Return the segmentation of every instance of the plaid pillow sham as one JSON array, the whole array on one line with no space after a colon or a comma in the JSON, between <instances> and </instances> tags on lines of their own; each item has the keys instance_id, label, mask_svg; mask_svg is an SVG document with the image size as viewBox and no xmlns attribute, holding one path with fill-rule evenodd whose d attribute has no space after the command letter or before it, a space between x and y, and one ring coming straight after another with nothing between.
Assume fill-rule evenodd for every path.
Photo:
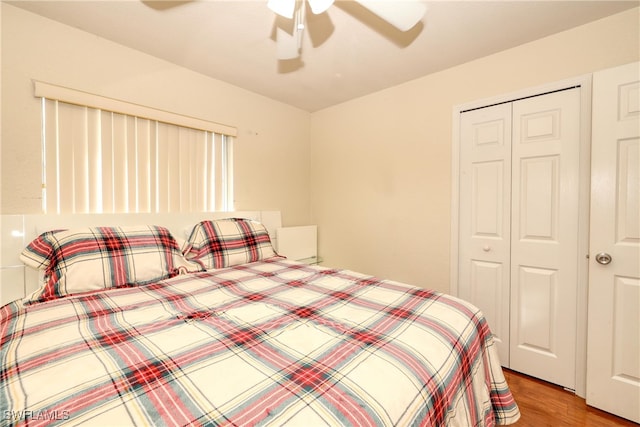
<instances>
[{"instance_id":1,"label":"plaid pillow sham","mask_svg":"<svg viewBox=\"0 0 640 427\"><path fill-rule=\"evenodd\" d=\"M28 297L31 302L44 301L82 292L131 285L139 285L151 283L174 276L182 272L199 271L199 266L184 259L175 239L167 229L162 227L145 225L146 226L93 227L45 232L30 243L21 253L20 258L24 264L44 271L44 281L41 287Z\"/></svg>"},{"instance_id":2,"label":"plaid pillow sham","mask_svg":"<svg viewBox=\"0 0 640 427\"><path fill-rule=\"evenodd\" d=\"M233 266L257 261L278 255L273 249L269 235L263 224L253 220L238 218L229 218L218 220L206 220L197 224L192 230L185 249L183 253L188 260L197 262L205 269L215 269Z\"/></svg>"}]
</instances>

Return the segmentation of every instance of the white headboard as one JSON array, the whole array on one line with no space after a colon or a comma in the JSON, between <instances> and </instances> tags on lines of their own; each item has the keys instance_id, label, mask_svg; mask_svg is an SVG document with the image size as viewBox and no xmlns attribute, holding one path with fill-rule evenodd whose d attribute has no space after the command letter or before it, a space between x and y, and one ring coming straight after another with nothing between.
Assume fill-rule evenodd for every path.
<instances>
[{"instance_id":1,"label":"white headboard","mask_svg":"<svg viewBox=\"0 0 640 427\"><path fill-rule=\"evenodd\" d=\"M280 211L240 211L238 212L191 213L135 214L75 214L53 215L0 215L0 306L17 299L22 298L36 290L39 282L39 273L35 270L24 266L18 257L26 245L39 235L47 230L92 226L131 225L150 224L163 226L169 229L178 240L184 240L194 225L205 219L219 219L232 217L253 219L262 222L268 230L274 246L277 247L276 229L282 226Z\"/></svg>"}]
</instances>

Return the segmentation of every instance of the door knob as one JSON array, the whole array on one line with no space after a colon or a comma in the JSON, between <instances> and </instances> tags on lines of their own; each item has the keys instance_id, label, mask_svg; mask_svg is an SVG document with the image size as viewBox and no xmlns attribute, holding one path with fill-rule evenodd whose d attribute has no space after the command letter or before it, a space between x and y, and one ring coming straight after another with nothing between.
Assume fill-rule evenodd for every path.
<instances>
[{"instance_id":1,"label":"door knob","mask_svg":"<svg viewBox=\"0 0 640 427\"><path fill-rule=\"evenodd\" d=\"M597 254L595 258L598 263L602 265L607 265L612 262L612 258L610 254L604 252L600 252L602 253Z\"/></svg>"}]
</instances>

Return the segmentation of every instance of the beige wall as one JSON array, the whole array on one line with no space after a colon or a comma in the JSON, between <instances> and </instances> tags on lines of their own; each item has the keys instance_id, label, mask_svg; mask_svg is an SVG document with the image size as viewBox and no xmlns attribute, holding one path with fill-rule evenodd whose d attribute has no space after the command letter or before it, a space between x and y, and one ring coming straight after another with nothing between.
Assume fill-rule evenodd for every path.
<instances>
[{"instance_id":1,"label":"beige wall","mask_svg":"<svg viewBox=\"0 0 640 427\"><path fill-rule=\"evenodd\" d=\"M2 2L2 68L1 213L39 213L41 209L40 103L33 95L32 79L38 80L234 126L238 128L239 135L235 147L235 170L236 208L242 210L277 209L282 211L284 223L288 225L308 224L310 220L309 178L309 113L185 69L164 61L41 17Z\"/></svg>"},{"instance_id":2,"label":"beige wall","mask_svg":"<svg viewBox=\"0 0 640 427\"><path fill-rule=\"evenodd\" d=\"M449 288L451 207L451 164L452 114L454 106L538 86L638 60L640 56L639 9L635 9L490 56L371 95L314 113L311 119L312 164L311 181L313 221L319 225L319 252L327 265L346 268L448 292Z\"/></svg>"}]
</instances>

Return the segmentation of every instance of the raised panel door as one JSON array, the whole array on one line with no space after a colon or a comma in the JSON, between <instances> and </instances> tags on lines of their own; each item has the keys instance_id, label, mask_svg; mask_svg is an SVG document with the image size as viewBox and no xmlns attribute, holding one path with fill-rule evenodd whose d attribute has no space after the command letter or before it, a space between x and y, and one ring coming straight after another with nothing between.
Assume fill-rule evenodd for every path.
<instances>
[{"instance_id":1,"label":"raised panel door","mask_svg":"<svg viewBox=\"0 0 640 427\"><path fill-rule=\"evenodd\" d=\"M575 389L576 325L578 266L579 168L580 139L580 87L513 102L511 233L511 307L510 368L543 379L570 389Z\"/></svg>"},{"instance_id":2,"label":"raised panel door","mask_svg":"<svg viewBox=\"0 0 640 427\"><path fill-rule=\"evenodd\" d=\"M587 403L607 411L640 423L640 62L595 73L593 78L592 169L588 323L587 380ZM609 264L603 254L610 256Z\"/></svg>"},{"instance_id":3,"label":"raised panel door","mask_svg":"<svg viewBox=\"0 0 640 427\"><path fill-rule=\"evenodd\" d=\"M504 104L462 113L460 125L460 198L459 251L458 268L459 280L458 295L481 308L493 333L502 365L509 367L509 266L510 224L511 161L511 104Z\"/></svg>"}]
</instances>

